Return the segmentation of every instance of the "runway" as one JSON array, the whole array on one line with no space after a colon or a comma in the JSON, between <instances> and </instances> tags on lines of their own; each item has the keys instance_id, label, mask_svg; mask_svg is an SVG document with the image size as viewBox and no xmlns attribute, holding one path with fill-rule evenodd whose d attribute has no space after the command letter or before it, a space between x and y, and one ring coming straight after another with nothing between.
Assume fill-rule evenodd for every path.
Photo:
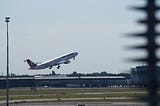
<instances>
[{"instance_id":1,"label":"runway","mask_svg":"<svg viewBox=\"0 0 160 106\"><path fill-rule=\"evenodd\" d=\"M10 92L10 101L9 99L10 106L80 106L79 104L85 104L81 106L147 106L145 105L147 104L137 98L147 94L144 89L136 89L136 90L132 88L128 89L129 88L124 89L120 88L121 89L113 89L107 88L109 89L99 88L92 88L88 89L84 88L74 89L67 88L63 89L62 88L50 89L39 88L36 92L34 92L29 89L24 89L19 88L21 89L12 89ZM5 101L5 95L1 93L0 97L4 99L0 100L0 106L5 106L6 100ZM2 90L1 92L3 93L4 91ZM59 91L58 92L58 93L55 92Z\"/></svg>"},{"instance_id":2,"label":"runway","mask_svg":"<svg viewBox=\"0 0 160 106\"><path fill-rule=\"evenodd\" d=\"M52 101L61 103L62 102L63 104L63 101L68 100L66 101L70 100L68 101L75 100L107 100L105 101L109 100L126 100L124 99L132 100L136 98L130 97L109 97L105 98L99 97L95 97L97 98L60 98L57 100L56 98L52 99L29 99L15 100L9 100L9 103L14 103L12 104L17 103L24 103L35 102L39 103L37 102L51 102ZM6 100L2 100L4 101L0 101L0 104L2 104L6 103ZM89 103L91 102L86 102ZM105 103L107 102L103 102Z\"/></svg>"},{"instance_id":3,"label":"runway","mask_svg":"<svg viewBox=\"0 0 160 106\"><path fill-rule=\"evenodd\" d=\"M22 103L10 104L10 106L83 106L81 105L86 106L147 106L147 103L141 102L55 102L51 103L52 102L48 103ZM0 106L7 106L4 104L0 104Z\"/></svg>"}]
</instances>

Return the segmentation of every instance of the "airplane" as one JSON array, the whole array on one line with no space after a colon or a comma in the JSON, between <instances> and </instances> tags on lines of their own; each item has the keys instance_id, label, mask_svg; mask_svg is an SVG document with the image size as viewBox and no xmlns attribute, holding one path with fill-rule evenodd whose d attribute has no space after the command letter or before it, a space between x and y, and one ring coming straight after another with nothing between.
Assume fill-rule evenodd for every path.
<instances>
[{"instance_id":1,"label":"airplane","mask_svg":"<svg viewBox=\"0 0 160 106\"><path fill-rule=\"evenodd\" d=\"M75 59L75 58L78 54L78 52L72 52L61 56L47 61L40 63L35 63L33 62L29 59L24 60L24 62L27 62L30 67L29 69L32 70L38 70L47 68L52 69L53 66L57 66L57 70L58 69L60 68L60 64L69 64L70 63L70 59L76 60Z\"/></svg>"}]
</instances>

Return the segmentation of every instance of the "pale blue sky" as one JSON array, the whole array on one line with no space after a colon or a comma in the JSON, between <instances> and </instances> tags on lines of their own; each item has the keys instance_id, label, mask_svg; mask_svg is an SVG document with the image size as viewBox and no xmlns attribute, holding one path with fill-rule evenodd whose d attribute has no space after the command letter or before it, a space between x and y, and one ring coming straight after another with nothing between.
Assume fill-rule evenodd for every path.
<instances>
[{"instance_id":1,"label":"pale blue sky","mask_svg":"<svg viewBox=\"0 0 160 106\"><path fill-rule=\"evenodd\" d=\"M128 63L123 60L134 57L139 56L145 55L145 53L125 50L125 46L132 45L146 42L142 39L126 38L123 36L127 33L132 33L145 30L143 26L137 24L136 21L137 20L145 17L144 13L132 11L127 8L138 5L143 5L145 1L135 0L13 0L9 1L5 0L1 0L0 3L0 64L0 73L6 74L6 24L4 21L5 16L9 16L11 17L9 25L10 47L10 72L18 74L28 74L49 73L53 70L57 73L71 73L75 71L82 73L86 73L97 72L105 71L113 73L117 73L124 72L124 70L128 70L136 65L142 65L138 64ZM28 70L28 65L24 63L24 59L29 58L34 61L39 61L41 62L72 51L78 51L79 55L77 56L76 61L72 61L71 64L63 65L58 71L55 66L52 70L47 69L39 71L32 71Z\"/></svg>"}]
</instances>

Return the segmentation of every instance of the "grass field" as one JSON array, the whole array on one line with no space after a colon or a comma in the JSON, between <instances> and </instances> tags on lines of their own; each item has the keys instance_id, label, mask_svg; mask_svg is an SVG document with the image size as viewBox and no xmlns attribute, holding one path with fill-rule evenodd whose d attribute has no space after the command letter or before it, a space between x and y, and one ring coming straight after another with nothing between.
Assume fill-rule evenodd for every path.
<instances>
[{"instance_id":1,"label":"grass field","mask_svg":"<svg viewBox=\"0 0 160 106\"><path fill-rule=\"evenodd\" d=\"M141 101L140 97L141 98L147 96L147 91L143 88L37 88L36 91L34 91L29 88L12 88L9 93L10 95L10 100L20 100L39 99L43 100L44 99L53 99L59 101L70 101L74 102L75 101L82 101L80 102L87 101L113 101L117 102L122 101ZM3 89L1 89L0 92L0 101L5 100L6 98L6 91ZM73 99L73 101L72 98L76 98L78 99ZM68 99L68 100L66 99L67 97ZM70 97L71 99L69 99Z\"/></svg>"}]
</instances>

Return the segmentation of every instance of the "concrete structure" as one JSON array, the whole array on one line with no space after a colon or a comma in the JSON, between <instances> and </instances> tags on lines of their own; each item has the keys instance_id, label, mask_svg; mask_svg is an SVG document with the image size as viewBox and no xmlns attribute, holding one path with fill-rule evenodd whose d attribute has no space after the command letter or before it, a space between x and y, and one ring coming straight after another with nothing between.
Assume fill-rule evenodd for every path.
<instances>
[{"instance_id":1,"label":"concrete structure","mask_svg":"<svg viewBox=\"0 0 160 106\"><path fill-rule=\"evenodd\" d=\"M115 76L93 77L72 77L60 76L62 77L56 76L34 76L36 77L31 77L15 78L11 78L9 79L10 85L11 88L16 87L113 87L118 86L122 87L128 85L127 82L127 78L126 78L122 76ZM6 80L5 78L1 78L0 81L0 88L6 88Z\"/></svg>"},{"instance_id":2,"label":"concrete structure","mask_svg":"<svg viewBox=\"0 0 160 106\"><path fill-rule=\"evenodd\" d=\"M131 68L131 85L140 86L147 86L148 82L148 73L146 73L150 70L148 70L148 66L138 66L135 68ZM160 66L157 66L156 68L157 74L158 76L160 76ZM160 82L160 77L159 77L158 78L159 84Z\"/></svg>"}]
</instances>

